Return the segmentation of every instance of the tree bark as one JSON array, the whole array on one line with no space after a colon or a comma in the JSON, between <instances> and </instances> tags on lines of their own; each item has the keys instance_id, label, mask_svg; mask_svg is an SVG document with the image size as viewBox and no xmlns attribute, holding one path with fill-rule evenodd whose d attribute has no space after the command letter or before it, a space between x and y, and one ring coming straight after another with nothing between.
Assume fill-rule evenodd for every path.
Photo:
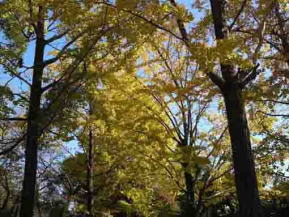
<instances>
[{"instance_id":1,"label":"tree bark","mask_svg":"<svg viewBox=\"0 0 289 217\"><path fill-rule=\"evenodd\" d=\"M184 173L186 188L184 206L182 212L182 217L195 217L196 215L195 210L194 206L195 207L194 189L194 187L193 178L191 174L191 173L185 171Z\"/></svg>"},{"instance_id":2,"label":"tree bark","mask_svg":"<svg viewBox=\"0 0 289 217\"><path fill-rule=\"evenodd\" d=\"M92 127L90 127L89 132L89 138L88 151L87 174L87 205L88 217L92 217L94 216L93 212L94 200L94 186L93 182L94 168L94 145L93 132Z\"/></svg>"},{"instance_id":3,"label":"tree bark","mask_svg":"<svg viewBox=\"0 0 289 217\"><path fill-rule=\"evenodd\" d=\"M30 93L29 109L28 114L27 136L26 140L25 155L25 165L23 187L22 189L21 200L20 217L33 217L33 212L35 200L35 187L36 183L37 163L37 155L39 134L40 122L40 104L42 91L41 90L43 70L43 63L45 43L44 36L44 23L43 10L41 6L39 6L38 19L35 29L36 37L36 44L34 62L34 66L32 82Z\"/></svg>"},{"instance_id":4,"label":"tree bark","mask_svg":"<svg viewBox=\"0 0 289 217\"><path fill-rule=\"evenodd\" d=\"M262 217L262 210L260 202L256 176L254 160L251 148L250 133L248 126L245 109L242 98L241 91L235 83L231 85L227 83L226 88L223 94L226 108L229 130L231 141L236 186L239 205L239 217Z\"/></svg>"},{"instance_id":5,"label":"tree bark","mask_svg":"<svg viewBox=\"0 0 289 217\"><path fill-rule=\"evenodd\" d=\"M259 217L263 216L259 195L255 170L254 160L251 148L250 134L246 116L245 108L242 96L242 89L240 85L233 65L228 64L224 64L221 62L222 79L220 79L222 83L214 81L216 85L218 85L222 92L225 103L230 137L231 141L236 186L239 205L239 217ZM217 41L227 39L227 34L225 28L224 12L225 0L210 0L215 32Z\"/></svg>"}]
</instances>

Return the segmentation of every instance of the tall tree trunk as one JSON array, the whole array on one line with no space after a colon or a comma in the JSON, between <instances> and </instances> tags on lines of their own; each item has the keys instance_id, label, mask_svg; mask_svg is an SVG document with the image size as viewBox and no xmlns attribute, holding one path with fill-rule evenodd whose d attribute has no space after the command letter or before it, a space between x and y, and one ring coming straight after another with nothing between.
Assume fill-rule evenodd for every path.
<instances>
[{"instance_id":1,"label":"tall tree trunk","mask_svg":"<svg viewBox=\"0 0 289 217\"><path fill-rule=\"evenodd\" d=\"M93 182L94 168L94 145L93 132L92 127L90 127L89 132L89 137L88 152L88 156L87 161L88 159L87 166L87 205L88 217L92 217L94 216L93 212L94 200L94 186Z\"/></svg>"},{"instance_id":2,"label":"tall tree trunk","mask_svg":"<svg viewBox=\"0 0 289 217\"><path fill-rule=\"evenodd\" d=\"M250 134L247 121L244 103L242 97L242 89L237 78L234 66L221 63L221 69L223 80L216 82L216 79L211 78L213 82L219 86L222 92L225 102L228 124L231 142L236 186L239 205L239 217L259 217L263 216L260 202L255 169L254 160L251 148ZM217 41L226 39L227 37L225 26L224 14L225 0L210 0L214 25L215 33Z\"/></svg>"},{"instance_id":3,"label":"tall tree trunk","mask_svg":"<svg viewBox=\"0 0 289 217\"><path fill-rule=\"evenodd\" d=\"M239 204L239 217L258 217L262 216L262 211L260 203L255 170L255 166L252 152L251 147L250 134L247 121L245 109L242 98L241 94L241 90L235 85L230 85L228 84L226 89L223 94L224 96L230 135L232 148L234 168L235 174L235 179L237 191L237 195Z\"/></svg>"},{"instance_id":4,"label":"tall tree trunk","mask_svg":"<svg viewBox=\"0 0 289 217\"><path fill-rule=\"evenodd\" d=\"M33 73L32 84L30 94L30 99L28 115L28 121L26 138L25 157L25 165L24 178L21 199L20 217L32 217L35 200L35 190L37 167L37 155L39 134L40 122L40 104L42 91L41 90L43 70L43 61L45 44L44 35L44 23L43 10L41 6L39 6L38 19L35 29L36 35L36 44L34 62L34 68Z\"/></svg>"}]
</instances>

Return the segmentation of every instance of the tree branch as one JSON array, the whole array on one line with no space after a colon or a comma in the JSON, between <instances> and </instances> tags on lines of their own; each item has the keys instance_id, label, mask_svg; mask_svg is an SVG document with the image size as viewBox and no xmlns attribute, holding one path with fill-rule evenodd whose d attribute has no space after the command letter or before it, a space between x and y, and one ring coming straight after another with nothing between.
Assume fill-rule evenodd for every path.
<instances>
[{"instance_id":1,"label":"tree branch","mask_svg":"<svg viewBox=\"0 0 289 217\"><path fill-rule=\"evenodd\" d=\"M25 83L29 86L31 87L31 84L25 79L18 74L13 71L12 69L8 68L7 67L8 72L12 74L12 75L16 77Z\"/></svg>"},{"instance_id":2,"label":"tree branch","mask_svg":"<svg viewBox=\"0 0 289 217\"><path fill-rule=\"evenodd\" d=\"M225 81L218 75L212 72L207 72L209 73L206 73L214 84L215 84L222 90L224 89Z\"/></svg>"},{"instance_id":3,"label":"tree branch","mask_svg":"<svg viewBox=\"0 0 289 217\"><path fill-rule=\"evenodd\" d=\"M27 118L13 117L11 118L0 118L0 121L27 121Z\"/></svg>"},{"instance_id":4,"label":"tree branch","mask_svg":"<svg viewBox=\"0 0 289 217\"><path fill-rule=\"evenodd\" d=\"M57 40L60 39L67 34L70 30L68 30L64 31L64 32L57 35L53 36L50 38L46 40L45 39L45 44L48 44Z\"/></svg>"},{"instance_id":5,"label":"tree branch","mask_svg":"<svg viewBox=\"0 0 289 217\"><path fill-rule=\"evenodd\" d=\"M228 31L231 31L233 27L239 18L245 7L247 2L247 0L244 0L236 16L231 24L228 29L230 30Z\"/></svg>"},{"instance_id":6,"label":"tree branch","mask_svg":"<svg viewBox=\"0 0 289 217\"><path fill-rule=\"evenodd\" d=\"M85 34L86 31L83 31L67 43L55 57L47 60L42 63L43 67L44 67L57 61L63 56L68 48L77 40L84 34Z\"/></svg>"},{"instance_id":7,"label":"tree branch","mask_svg":"<svg viewBox=\"0 0 289 217\"><path fill-rule=\"evenodd\" d=\"M258 70L258 68L260 64L257 64L256 66L252 68L250 73L240 82L239 83L240 88L244 88L247 84L256 78L257 76L261 71L262 70Z\"/></svg>"},{"instance_id":8,"label":"tree branch","mask_svg":"<svg viewBox=\"0 0 289 217\"><path fill-rule=\"evenodd\" d=\"M188 47L189 45L189 40L187 32L185 28L184 22L181 19L177 18L177 22L180 33L181 33L182 39L186 44ZM177 2L176 4L175 0L170 0L171 4L176 8L177 8Z\"/></svg>"},{"instance_id":9,"label":"tree branch","mask_svg":"<svg viewBox=\"0 0 289 217\"><path fill-rule=\"evenodd\" d=\"M95 44L99 41L104 34L112 29L113 27L109 28L105 30L102 30L100 34L95 38L91 44L91 46L85 51L87 52L81 53L83 55L79 55L74 63L70 65L69 66L65 71L62 76L58 79L42 88L42 90L40 91L44 92L51 88L52 88L58 84L65 76L71 77L72 74L83 61L87 56L93 48Z\"/></svg>"},{"instance_id":10,"label":"tree branch","mask_svg":"<svg viewBox=\"0 0 289 217\"><path fill-rule=\"evenodd\" d=\"M275 100L266 99L262 100L253 100L255 101L259 102L257 101L262 102L270 102L278 104L289 105L289 101L287 102Z\"/></svg>"},{"instance_id":11,"label":"tree branch","mask_svg":"<svg viewBox=\"0 0 289 217\"><path fill-rule=\"evenodd\" d=\"M177 34L170 30L156 23L152 20L141 15L131 10L125 9L120 9L122 11L130 14L136 17L141 19L155 27L166 32L170 34L176 38L185 42L183 38L183 37L178 36ZM115 9L118 9L116 6L107 2L99 2L99 3L107 5Z\"/></svg>"},{"instance_id":12,"label":"tree branch","mask_svg":"<svg viewBox=\"0 0 289 217\"><path fill-rule=\"evenodd\" d=\"M23 141L26 136L26 132L22 137L17 140L15 144L8 148L0 152L0 156L3 155L4 155L10 152L15 148Z\"/></svg>"},{"instance_id":13,"label":"tree branch","mask_svg":"<svg viewBox=\"0 0 289 217\"><path fill-rule=\"evenodd\" d=\"M256 111L260 113L261 113L267 116L276 117L289 117L289 114L273 114L264 112L260 110Z\"/></svg>"}]
</instances>

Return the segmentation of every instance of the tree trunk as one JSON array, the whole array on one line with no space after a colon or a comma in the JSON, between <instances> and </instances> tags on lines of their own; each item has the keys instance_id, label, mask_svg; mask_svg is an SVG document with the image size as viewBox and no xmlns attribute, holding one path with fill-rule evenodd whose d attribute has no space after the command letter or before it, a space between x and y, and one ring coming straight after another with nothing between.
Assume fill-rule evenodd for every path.
<instances>
[{"instance_id":1,"label":"tree trunk","mask_svg":"<svg viewBox=\"0 0 289 217\"><path fill-rule=\"evenodd\" d=\"M182 213L182 217L195 217L195 210L194 208L195 204L194 191L194 187L193 178L191 174L187 172L184 172L186 188L185 197L184 205Z\"/></svg>"},{"instance_id":2,"label":"tree trunk","mask_svg":"<svg viewBox=\"0 0 289 217\"><path fill-rule=\"evenodd\" d=\"M45 44L44 37L44 25L43 10L40 5L38 15L38 20L35 28L36 36L36 43L32 84L30 92L30 99L28 115L28 121L26 138L25 157L25 165L24 178L21 199L20 217L32 217L35 200L35 190L37 167L37 155L39 134L40 122L40 104L42 91L41 90L43 70L43 60Z\"/></svg>"},{"instance_id":3,"label":"tree trunk","mask_svg":"<svg viewBox=\"0 0 289 217\"><path fill-rule=\"evenodd\" d=\"M187 171L188 164L186 163L182 163L182 166L184 170L184 174L186 189L184 196L183 200L182 198L181 209L181 217L195 217L197 216L195 202L195 197L194 192L195 194L195 188L194 184L195 181L191 173Z\"/></svg>"},{"instance_id":4,"label":"tree trunk","mask_svg":"<svg viewBox=\"0 0 289 217\"><path fill-rule=\"evenodd\" d=\"M247 121L245 109L242 98L241 91L237 85L238 84L233 85L227 84L224 92L223 93L226 108L229 130L231 141L232 150L235 175L235 179L237 191L237 195L239 203L239 217L258 217L262 216L262 212L260 203L255 170L255 166L252 151L251 149L250 134Z\"/></svg>"},{"instance_id":5,"label":"tree trunk","mask_svg":"<svg viewBox=\"0 0 289 217\"><path fill-rule=\"evenodd\" d=\"M239 82L233 65L227 64L220 62L222 77L217 79L211 76L212 81L220 87L224 98L226 109L229 130L232 148L234 169L237 194L239 205L239 217L259 217L263 216L259 196L253 156L251 148L250 134L247 121L244 103L242 97L242 89ZM217 41L227 39L227 30L225 29L226 23L224 17L224 10L226 2L225 0L210 0L215 32Z\"/></svg>"},{"instance_id":6,"label":"tree trunk","mask_svg":"<svg viewBox=\"0 0 289 217\"><path fill-rule=\"evenodd\" d=\"M87 205L88 217L92 217L94 216L93 212L94 198L94 186L93 182L94 168L94 145L93 132L92 127L90 127L89 132L89 143L88 151L87 174Z\"/></svg>"}]
</instances>

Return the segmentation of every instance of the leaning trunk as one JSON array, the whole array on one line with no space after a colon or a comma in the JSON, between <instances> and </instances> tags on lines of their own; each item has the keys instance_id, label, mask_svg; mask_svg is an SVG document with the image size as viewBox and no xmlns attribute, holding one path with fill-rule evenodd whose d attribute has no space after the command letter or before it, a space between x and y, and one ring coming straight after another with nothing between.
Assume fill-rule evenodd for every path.
<instances>
[{"instance_id":1,"label":"leaning trunk","mask_svg":"<svg viewBox=\"0 0 289 217\"><path fill-rule=\"evenodd\" d=\"M237 84L235 85L227 85L227 89L223 93L226 108L229 130L231 141L232 150L233 156L233 160L238 201L239 201L239 217L258 217L262 216L262 211L260 203L254 161L252 151L251 149L250 134L247 121L245 109L242 98L241 91Z\"/></svg>"},{"instance_id":2,"label":"leaning trunk","mask_svg":"<svg viewBox=\"0 0 289 217\"><path fill-rule=\"evenodd\" d=\"M35 187L36 183L37 163L37 157L38 143L40 123L40 112L41 90L43 70L43 60L45 43L44 38L44 23L42 7L39 7L38 21L35 29L36 35L36 43L34 63L34 67L32 83L30 95L30 99L28 115L28 122L26 135L25 158L25 165L24 178L21 199L20 217L32 217L35 200Z\"/></svg>"}]
</instances>

